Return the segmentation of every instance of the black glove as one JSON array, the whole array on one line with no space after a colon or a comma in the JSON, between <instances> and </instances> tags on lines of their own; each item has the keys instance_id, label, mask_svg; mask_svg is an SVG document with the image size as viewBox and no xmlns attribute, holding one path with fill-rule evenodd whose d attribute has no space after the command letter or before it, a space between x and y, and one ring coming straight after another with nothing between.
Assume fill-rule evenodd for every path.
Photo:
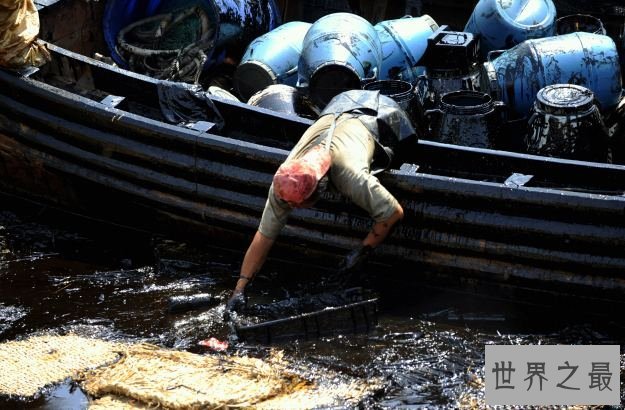
<instances>
[{"instance_id":1,"label":"black glove","mask_svg":"<svg viewBox=\"0 0 625 410\"><path fill-rule=\"evenodd\" d=\"M361 245L346 255L339 265L338 270L329 281L330 285L340 288L345 288L363 279L361 273L362 269L366 263L373 251L373 248L369 246L363 246Z\"/></svg>"},{"instance_id":2,"label":"black glove","mask_svg":"<svg viewBox=\"0 0 625 410\"><path fill-rule=\"evenodd\" d=\"M227 302L224 313L224 318L229 320L230 313L234 312L239 313L245 309L247 304L247 300L244 291L242 291L233 294Z\"/></svg>"},{"instance_id":3,"label":"black glove","mask_svg":"<svg viewBox=\"0 0 625 410\"><path fill-rule=\"evenodd\" d=\"M344 257L343 261L339 265L339 272L356 272L361 270L366 263L370 256L373 251L373 247L367 245L365 246L360 246L352 251Z\"/></svg>"}]
</instances>

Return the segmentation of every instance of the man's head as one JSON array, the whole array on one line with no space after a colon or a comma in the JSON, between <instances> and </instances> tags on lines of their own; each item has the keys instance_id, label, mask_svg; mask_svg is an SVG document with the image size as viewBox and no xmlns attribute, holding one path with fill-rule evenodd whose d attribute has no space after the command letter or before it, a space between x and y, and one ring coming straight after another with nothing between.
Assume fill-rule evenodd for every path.
<instances>
[{"instance_id":1,"label":"man's head","mask_svg":"<svg viewBox=\"0 0 625 410\"><path fill-rule=\"evenodd\" d=\"M280 166L273 179L274 193L278 198L288 203L294 207L304 207L310 202L318 188L319 182L327 173L331 164L331 157L324 147L318 145L307 152L300 158L287 161Z\"/></svg>"}]
</instances>

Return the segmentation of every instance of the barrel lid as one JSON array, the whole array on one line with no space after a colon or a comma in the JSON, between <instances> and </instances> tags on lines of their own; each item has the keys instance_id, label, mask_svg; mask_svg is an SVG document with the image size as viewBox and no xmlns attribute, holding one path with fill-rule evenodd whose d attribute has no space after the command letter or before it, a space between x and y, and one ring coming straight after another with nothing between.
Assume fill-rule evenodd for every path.
<instances>
[{"instance_id":1,"label":"barrel lid","mask_svg":"<svg viewBox=\"0 0 625 410\"><path fill-rule=\"evenodd\" d=\"M537 108L551 114L558 115L564 115L579 112L587 111L593 107L594 103L594 93L590 90L582 86L570 84L556 84L542 88L538 93L536 103Z\"/></svg>"},{"instance_id":2,"label":"barrel lid","mask_svg":"<svg viewBox=\"0 0 625 410\"><path fill-rule=\"evenodd\" d=\"M552 0L497 0L497 3L503 15L519 25L524 26L532 26L543 25L554 19L555 15L555 7Z\"/></svg>"}]
</instances>

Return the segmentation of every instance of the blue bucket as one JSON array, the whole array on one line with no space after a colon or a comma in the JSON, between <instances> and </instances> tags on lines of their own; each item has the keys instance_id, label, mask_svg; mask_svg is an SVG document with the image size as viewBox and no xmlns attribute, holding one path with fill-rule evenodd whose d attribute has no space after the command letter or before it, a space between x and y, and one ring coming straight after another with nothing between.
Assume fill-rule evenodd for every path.
<instances>
[{"instance_id":1,"label":"blue bucket","mask_svg":"<svg viewBox=\"0 0 625 410\"><path fill-rule=\"evenodd\" d=\"M428 39L440 26L427 14L420 17L406 17L399 19L382 21L374 26L380 39L382 50L382 60L379 78L383 80L387 79L408 81L413 84L417 78L415 69L419 61L424 54L428 44Z\"/></svg>"},{"instance_id":2,"label":"blue bucket","mask_svg":"<svg viewBox=\"0 0 625 410\"><path fill-rule=\"evenodd\" d=\"M352 89L360 89L362 81L371 80L376 80L381 67L381 45L376 31L372 25L362 17L349 13L333 13L319 19L311 26L305 37L302 52L298 66L298 87L306 89L315 103L323 108L335 96L344 91Z\"/></svg>"},{"instance_id":3,"label":"blue bucket","mask_svg":"<svg viewBox=\"0 0 625 410\"><path fill-rule=\"evenodd\" d=\"M200 6L209 16L214 23L219 26L219 30L215 33L215 41L218 47L240 48L242 53L245 46L255 38L280 25L280 19L279 10L274 0L265 1L261 0L129 0L108 0L104 11L103 22L104 37L114 61L123 67L127 67L127 63L117 52L117 35L123 28L136 21L159 14L167 13L176 10L191 7L195 5Z\"/></svg>"},{"instance_id":4,"label":"blue bucket","mask_svg":"<svg viewBox=\"0 0 625 410\"><path fill-rule=\"evenodd\" d=\"M249 99L255 93L273 84L283 84L295 86L297 79L297 69L304 38L312 23L295 21L286 23L254 40L248 47L234 75L234 81L237 92L245 100Z\"/></svg>"},{"instance_id":5,"label":"blue bucket","mask_svg":"<svg viewBox=\"0 0 625 410\"><path fill-rule=\"evenodd\" d=\"M555 34L555 26L556 8L551 0L479 0L463 31L481 35L481 56L486 56L488 52L495 50L508 49L526 40L551 36Z\"/></svg>"},{"instance_id":6,"label":"blue bucket","mask_svg":"<svg viewBox=\"0 0 625 410\"><path fill-rule=\"evenodd\" d=\"M622 83L618 53L614 41L609 37L601 35L581 32L527 41L503 53L491 61L484 64L482 76L482 89L490 92L493 97L506 103L520 117L525 117L534 103L538 91L545 86L556 84L574 84L586 87L594 93L602 110L609 110L617 105L622 91Z\"/></svg>"}]
</instances>

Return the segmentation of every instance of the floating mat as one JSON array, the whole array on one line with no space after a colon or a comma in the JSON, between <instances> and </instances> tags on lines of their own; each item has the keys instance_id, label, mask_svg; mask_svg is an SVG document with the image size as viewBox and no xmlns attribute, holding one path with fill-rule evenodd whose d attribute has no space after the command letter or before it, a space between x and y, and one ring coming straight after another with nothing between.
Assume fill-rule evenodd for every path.
<instances>
[{"instance_id":1,"label":"floating mat","mask_svg":"<svg viewBox=\"0 0 625 410\"><path fill-rule=\"evenodd\" d=\"M88 408L90 410L153 410L153 408L146 404L143 404L137 400L116 396L111 395L107 395L91 402Z\"/></svg>"},{"instance_id":2,"label":"floating mat","mask_svg":"<svg viewBox=\"0 0 625 410\"><path fill-rule=\"evenodd\" d=\"M334 387L324 386L318 386L308 389L301 389L290 393L286 393L255 404L251 406L242 406L252 408L256 410L291 410L325 408L356 408L364 396L371 393L371 386L356 382L350 383L340 383ZM155 405L151 406L140 401L112 395L107 395L91 402L88 410L153 410Z\"/></svg>"},{"instance_id":3,"label":"floating mat","mask_svg":"<svg viewBox=\"0 0 625 410\"><path fill-rule=\"evenodd\" d=\"M128 409L144 410L153 408L174 409L234 408L277 409L303 409L325 407L336 405L355 406L367 395L380 388L379 383L346 376L326 369L314 370L304 363L295 366L282 358L282 352L274 351L269 358L262 359L214 354L201 355L144 344L133 345L109 342L72 335L52 336L47 335L0 344L0 394L30 398L40 393L44 387L71 378L81 382L82 389L93 398L90 408L95 410Z\"/></svg>"},{"instance_id":4,"label":"floating mat","mask_svg":"<svg viewBox=\"0 0 625 410\"><path fill-rule=\"evenodd\" d=\"M168 350L149 345L142 345L129 346L123 358L114 365L85 374L85 381L82 386L87 393L96 397L111 394L127 397L151 405L174 409L186 409L224 407L228 406L237 407L251 406L257 403L286 392L293 391L307 384L304 380L286 371L280 358L276 357L268 361L244 357L229 357L218 355L199 355L181 351Z\"/></svg>"},{"instance_id":5,"label":"floating mat","mask_svg":"<svg viewBox=\"0 0 625 410\"><path fill-rule=\"evenodd\" d=\"M33 337L20 341L12 341L0 344L0 394L30 398L36 396L48 385L62 381L83 371L112 363L119 359L122 346L118 344L74 335L58 336L47 335Z\"/></svg>"},{"instance_id":6,"label":"floating mat","mask_svg":"<svg viewBox=\"0 0 625 410\"><path fill-rule=\"evenodd\" d=\"M316 375L314 382L297 375L311 373L303 369L293 372L279 351L267 360L243 357L216 355L199 355L191 353L164 349L149 345L137 345L128 347L124 358L111 366L86 373L82 387L88 394L99 398L90 405L90 410L163 408L170 409L239 408L270 409L309 409L336 405L355 406L366 396L380 388L379 381L373 382L348 377L324 370L320 376Z\"/></svg>"},{"instance_id":7,"label":"floating mat","mask_svg":"<svg viewBox=\"0 0 625 410\"><path fill-rule=\"evenodd\" d=\"M295 391L280 395L254 405L254 409L261 410L289 410L308 409L331 408L358 408L358 405L364 397L370 394L376 389L380 389L382 386L374 386L373 382L367 383L357 380L337 382L337 377L333 377L334 380L322 383ZM326 376L332 376L331 372Z\"/></svg>"}]
</instances>

